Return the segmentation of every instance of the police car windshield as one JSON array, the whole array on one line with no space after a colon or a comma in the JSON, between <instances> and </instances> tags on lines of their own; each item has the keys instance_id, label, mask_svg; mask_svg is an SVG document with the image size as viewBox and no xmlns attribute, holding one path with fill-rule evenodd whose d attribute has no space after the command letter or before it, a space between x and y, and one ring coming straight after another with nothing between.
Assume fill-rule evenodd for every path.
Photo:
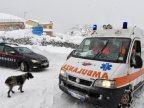
<instances>
[{"instance_id":1,"label":"police car windshield","mask_svg":"<svg viewBox=\"0 0 144 108\"><path fill-rule=\"evenodd\" d=\"M72 55L74 57L89 59L103 61L108 61L118 63L122 63L126 62L126 60L128 52L131 39L127 38L116 38L110 37L112 38L108 37L97 37L93 38L88 38L83 41L79 47Z\"/></svg>"},{"instance_id":2,"label":"police car windshield","mask_svg":"<svg viewBox=\"0 0 144 108\"><path fill-rule=\"evenodd\" d=\"M24 54L28 53L32 53L33 52L29 49L25 47L15 47L15 48L19 53Z\"/></svg>"}]
</instances>

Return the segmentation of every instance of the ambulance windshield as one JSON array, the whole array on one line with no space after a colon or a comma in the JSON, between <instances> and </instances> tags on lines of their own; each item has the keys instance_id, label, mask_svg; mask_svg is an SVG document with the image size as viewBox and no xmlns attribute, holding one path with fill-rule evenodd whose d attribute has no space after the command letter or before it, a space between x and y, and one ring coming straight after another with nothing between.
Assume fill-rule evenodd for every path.
<instances>
[{"instance_id":1,"label":"ambulance windshield","mask_svg":"<svg viewBox=\"0 0 144 108\"><path fill-rule=\"evenodd\" d=\"M127 61L126 60L128 52L131 39L127 38L118 38L102 37L97 37L93 38L88 38L83 41L79 47L72 55L74 57L89 59L103 61L107 61L119 63L123 63Z\"/></svg>"}]
</instances>

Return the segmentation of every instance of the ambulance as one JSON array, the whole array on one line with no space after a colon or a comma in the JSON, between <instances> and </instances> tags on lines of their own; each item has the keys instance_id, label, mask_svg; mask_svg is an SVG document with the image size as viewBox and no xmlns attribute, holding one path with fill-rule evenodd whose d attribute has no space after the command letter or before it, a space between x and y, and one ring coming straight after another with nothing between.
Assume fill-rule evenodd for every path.
<instances>
[{"instance_id":1,"label":"ambulance","mask_svg":"<svg viewBox=\"0 0 144 108\"><path fill-rule=\"evenodd\" d=\"M77 49L71 52L66 61L62 67L60 71L59 80L59 88L64 92L82 101L86 101L96 105L102 106L108 108L117 108L128 107L131 105L134 93L143 86L144 82L144 69L143 62L144 56L142 49L143 43L142 38L144 34L143 30L135 26L129 28L127 22L124 22L122 28L114 28L110 25L104 25L103 28L99 30L97 29L94 30L94 35L88 38L85 38Z\"/></svg>"}]
</instances>

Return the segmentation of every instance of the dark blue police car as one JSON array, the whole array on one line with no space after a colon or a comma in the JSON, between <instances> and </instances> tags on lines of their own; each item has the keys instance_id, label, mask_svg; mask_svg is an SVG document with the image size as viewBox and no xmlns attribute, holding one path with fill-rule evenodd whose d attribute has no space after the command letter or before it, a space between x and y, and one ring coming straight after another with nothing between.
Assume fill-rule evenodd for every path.
<instances>
[{"instance_id":1,"label":"dark blue police car","mask_svg":"<svg viewBox=\"0 0 144 108\"><path fill-rule=\"evenodd\" d=\"M0 43L0 65L3 66L11 67L16 68L20 68L21 71L25 71L38 70L40 69L49 67L49 63L48 59L44 56L36 53L29 49L30 48L20 46L16 44L4 43Z\"/></svg>"}]
</instances>

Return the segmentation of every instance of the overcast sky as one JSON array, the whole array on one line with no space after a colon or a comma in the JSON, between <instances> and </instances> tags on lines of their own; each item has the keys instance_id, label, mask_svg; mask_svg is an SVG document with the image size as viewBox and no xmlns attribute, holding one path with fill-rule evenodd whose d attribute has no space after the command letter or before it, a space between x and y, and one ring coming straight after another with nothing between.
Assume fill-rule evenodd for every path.
<instances>
[{"instance_id":1,"label":"overcast sky","mask_svg":"<svg viewBox=\"0 0 144 108\"><path fill-rule=\"evenodd\" d=\"M137 25L144 28L144 0L0 0L0 12L5 13L9 13L20 17L24 17L24 15L26 19L33 19L38 20L41 22L46 22L53 21L55 25L56 30L60 32L61 30L62 32L76 24L98 24L98 26L109 23L114 25L115 26L121 26L122 22L124 21L128 21L130 26L131 25Z\"/></svg>"}]
</instances>

